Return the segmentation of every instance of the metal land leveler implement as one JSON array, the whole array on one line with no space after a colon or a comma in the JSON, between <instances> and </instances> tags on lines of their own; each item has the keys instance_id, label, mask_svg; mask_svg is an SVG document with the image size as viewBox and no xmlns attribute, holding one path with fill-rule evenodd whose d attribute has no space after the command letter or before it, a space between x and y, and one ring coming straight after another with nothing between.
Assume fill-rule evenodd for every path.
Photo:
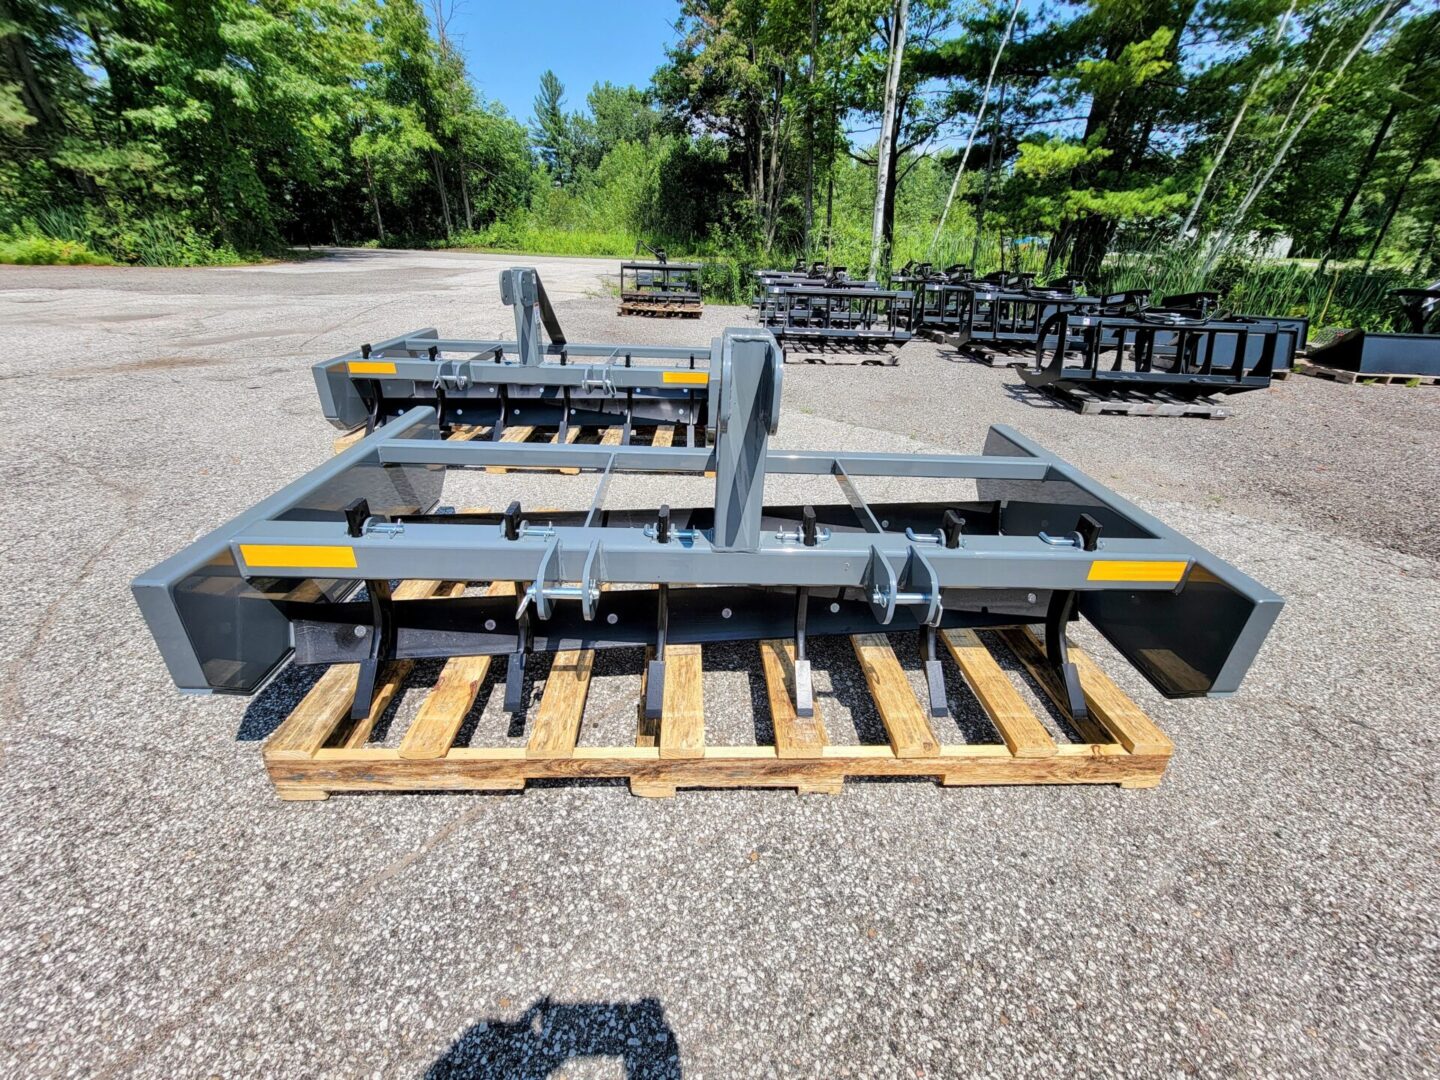
<instances>
[{"instance_id":1,"label":"metal land leveler implement","mask_svg":"<svg viewBox=\"0 0 1440 1080\"><path fill-rule=\"evenodd\" d=\"M707 423L711 388L710 345L679 346L573 343L567 340L535 269L513 268L501 272L501 299L515 310L516 340L442 340L434 328L425 328L316 365L313 371L325 416L339 429L349 430L363 424L369 432L418 406L431 407L442 430L456 424L489 426L489 438L500 442L510 428L554 427L564 443L573 429L588 426L623 426L622 442L628 445L634 426L683 424L692 445Z\"/></svg>"},{"instance_id":2,"label":"metal land leveler implement","mask_svg":"<svg viewBox=\"0 0 1440 1080\"><path fill-rule=\"evenodd\" d=\"M703 301L701 279L702 265L694 263L671 263L665 250L648 247L642 240L641 245L655 257L656 262L625 262L620 265L620 315L674 315L698 318L703 309Z\"/></svg>"},{"instance_id":3,"label":"metal land leveler implement","mask_svg":"<svg viewBox=\"0 0 1440 1080\"><path fill-rule=\"evenodd\" d=\"M506 656L505 707L520 710L525 663L532 653L648 646L643 715L659 716L667 699L667 665L674 650L694 643L782 638L794 642L793 713L804 717L814 709L807 642L820 635L918 630L931 716L947 711L936 632L1043 624L1048 677L1072 721L1084 721L1090 709L1064 634L1071 619L1086 618L1161 693L1171 698L1230 694L1237 689L1283 604L1277 595L1011 429L993 427L981 455L961 456L778 450L768 445L779 419L783 354L768 331L731 329L712 343L709 359L711 448L658 448L447 441L440 439L441 406L419 405L386 422L353 446L135 579L133 592L176 685L187 691L253 694L284 664L356 664L359 672L352 717L370 710L378 673L391 660L471 656ZM525 513L523 477L485 475L504 511L438 513L447 471L495 466L577 466L597 479L586 509ZM714 472L714 501L690 508L606 509L606 491L615 475L648 472L698 477ZM872 477L974 482L959 499L872 503L859 490ZM766 505L764 483L771 476L830 478L840 499L808 505ZM397 599L396 580L510 583L487 594Z\"/></svg>"}]
</instances>

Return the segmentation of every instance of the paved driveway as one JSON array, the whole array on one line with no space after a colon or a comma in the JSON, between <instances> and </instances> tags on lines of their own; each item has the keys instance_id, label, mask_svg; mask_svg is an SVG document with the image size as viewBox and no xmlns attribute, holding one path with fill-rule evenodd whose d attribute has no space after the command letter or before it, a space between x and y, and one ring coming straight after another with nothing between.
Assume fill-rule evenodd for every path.
<instances>
[{"instance_id":1,"label":"paved driveway","mask_svg":"<svg viewBox=\"0 0 1440 1080\"><path fill-rule=\"evenodd\" d=\"M1440 589L1435 558L1440 421L1433 389L1344 387L1298 378L1238 401L1229 421L1082 417L1048 408L1017 390L1017 379L917 341L894 368L791 366L779 445L977 451L989 422L1010 422L1276 589L1288 606L1241 694L1227 701L1163 702L1126 669L1118 677L1176 741L1176 760L1160 789L940 789L930 782L849 783L837 798L762 791L683 792L675 800L639 800L617 784L536 785L522 795L348 796L314 804L279 803L262 771L258 744L305 688L297 672L257 700L184 698L173 690L127 592L130 577L325 458L333 432L319 418L308 363L425 324L459 335L501 332L511 323L494 286L499 266L536 262L573 338L701 341L747 313L712 307L700 323L620 320L600 281L615 261L347 251L313 262L223 270L0 268L0 405L8 512L0 534L0 807L0 1071L6 1075L630 1077L1068 1075L1422 1076L1440 1071L1435 779ZM729 739L753 733L748 653L739 650L705 684L715 729ZM843 646L816 660L820 706L840 737L874 727L839 689L858 676ZM615 706L585 738L623 738L639 659L620 657L596 681ZM503 480L525 486L528 504L587 497L585 479ZM490 682L470 738L508 740ZM673 497L664 480L616 492L639 506Z\"/></svg>"}]
</instances>

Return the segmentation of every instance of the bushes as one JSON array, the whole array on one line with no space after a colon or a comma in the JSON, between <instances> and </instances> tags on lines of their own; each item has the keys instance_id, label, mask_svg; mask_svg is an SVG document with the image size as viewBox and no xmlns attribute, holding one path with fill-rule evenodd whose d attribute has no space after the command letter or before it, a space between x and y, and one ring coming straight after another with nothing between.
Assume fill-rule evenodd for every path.
<instances>
[{"instance_id":1,"label":"bushes","mask_svg":"<svg viewBox=\"0 0 1440 1080\"><path fill-rule=\"evenodd\" d=\"M112 259L92 251L82 243L35 235L0 237L0 262L24 265L108 265L113 263Z\"/></svg>"},{"instance_id":2,"label":"bushes","mask_svg":"<svg viewBox=\"0 0 1440 1080\"><path fill-rule=\"evenodd\" d=\"M28 264L128 264L171 267L186 266L235 265L255 260L261 253L243 254L228 244L217 243L179 215L159 215L122 222L105 221L93 211L62 208L30 214L6 227L0 221L0 262Z\"/></svg>"}]
</instances>

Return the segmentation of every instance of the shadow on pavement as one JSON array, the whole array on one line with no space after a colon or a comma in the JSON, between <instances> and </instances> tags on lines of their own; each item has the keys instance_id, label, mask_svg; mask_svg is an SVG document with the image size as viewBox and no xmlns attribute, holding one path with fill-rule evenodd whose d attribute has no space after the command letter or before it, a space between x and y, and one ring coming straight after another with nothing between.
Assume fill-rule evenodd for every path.
<instances>
[{"instance_id":1,"label":"shadow on pavement","mask_svg":"<svg viewBox=\"0 0 1440 1080\"><path fill-rule=\"evenodd\" d=\"M636 1002L563 1004L544 998L532 1005L517 1021L493 1020L473 1024L426 1072L426 1080L492 1080L540 1080L550 1077L566 1063L579 1058L612 1058L622 1062L627 1080L680 1080L679 1046L659 1001L649 997Z\"/></svg>"}]
</instances>

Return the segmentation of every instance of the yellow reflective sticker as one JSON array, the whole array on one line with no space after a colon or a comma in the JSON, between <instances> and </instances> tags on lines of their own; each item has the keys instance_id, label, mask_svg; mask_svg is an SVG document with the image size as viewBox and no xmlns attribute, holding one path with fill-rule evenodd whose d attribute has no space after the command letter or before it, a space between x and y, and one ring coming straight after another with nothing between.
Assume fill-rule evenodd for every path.
<instances>
[{"instance_id":1,"label":"yellow reflective sticker","mask_svg":"<svg viewBox=\"0 0 1440 1080\"><path fill-rule=\"evenodd\" d=\"M239 549L243 559L249 569L310 567L323 568L357 568L354 548L347 546L242 544Z\"/></svg>"},{"instance_id":2,"label":"yellow reflective sticker","mask_svg":"<svg viewBox=\"0 0 1440 1080\"><path fill-rule=\"evenodd\" d=\"M681 384L702 385L708 383L708 371L667 371L662 374L662 382L668 384Z\"/></svg>"},{"instance_id":3,"label":"yellow reflective sticker","mask_svg":"<svg viewBox=\"0 0 1440 1080\"><path fill-rule=\"evenodd\" d=\"M1104 560L1092 562L1088 575L1089 581L1121 581L1177 583L1183 577L1187 563L1183 561L1150 561Z\"/></svg>"},{"instance_id":4,"label":"yellow reflective sticker","mask_svg":"<svg viewBox=\"0 0 1440 1080\"><path fill-rule=\"evenodd\" d=\"M347 365L348 373L352 375L396 375L396 369L394 361L350 361Z\"/></svg>"}]
</instances>

